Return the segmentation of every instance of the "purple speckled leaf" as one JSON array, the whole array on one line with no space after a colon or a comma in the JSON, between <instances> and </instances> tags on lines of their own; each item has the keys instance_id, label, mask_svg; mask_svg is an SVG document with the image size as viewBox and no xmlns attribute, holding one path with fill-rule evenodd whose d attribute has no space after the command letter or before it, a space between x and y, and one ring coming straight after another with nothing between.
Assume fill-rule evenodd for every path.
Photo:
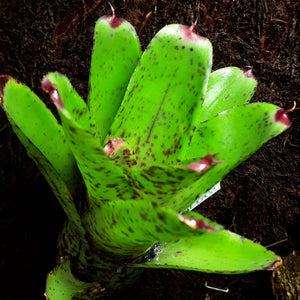
<instances>
[{"instance_id":1,"label":"purple speckled leaf","mask_svg":"<svg viewBox=\"0 0 300 300\"><path fill-rule=\"evenodd\" d=\"M142 264L134 264L133 267L160 268L164 268L181 269L213 273L234 274L252 272L258 270L273 270L281 264L281 258L272 252L267 250L262 246L227 230L222 230L218 233L206 232L201 235L187 236L181 238L175 241L166 242L159 245L155 248L155 254L154 258ZM189 211L188 215L197 218L197 214Z\"/></svg>"},{"instance_id":2,"label":"purple speckled leaf","mask_svg":"<svg viewBox=\"0 0 300 300\"><path fill-rule=\"evenodd\" d=\"M117 166L114 161L110 159L101 146L95 125L95 123L84 102L78 95L74 96L70 99L68 97L69 93L65 93L65 89L70 89L70 85L64 76L59 76L50 72L44 80L43 88L49 92L51 98L59 110L62 123L66 136L83 178L88 192L88 199L94 204L98 204L102 201L107 201L119 199L129 199L133 193L130 187L128 179L123 169ZM72 108L72 99L77 102L77 110Z\"/></svg>"},{"instance_id":3,"label":"purple speckled leaf","mask_svg":"<svg viewBox=\"0 0 300 300\"><path fill-rule=\"evenodd\" d=\"M123 101L109 133L110 138L122 138L135 148L138 166L143 167L155 164L177 164L177 155L184 144L188 142L188 138L192 130L191 125L201 109L201 99L204 94L212 62L212 49L210 41L193 33L193 26L173 25L168 25L158 32L142 56L139 64L135 70L129 84Z\"/></svg>"},{"instance_id":4,"label":"purple speckled leaf","mask_svg":"<svg viewBox=\"0 0 300 300\"><path fill-rule=\"evenodd\" d=\"M141 55L140 43L135 30L133 26L126 21L115 16L102 16L96 23L94 37L94 44L91 61L89 83L88 106L94 118L97 125L101 143L102 145L117 111L123 98L130 78L136 66Z\"/></svg>"},{"instance_id":5,"label":"purple speckled leaf","mask_svg":"<svg viewBox=\"0 0 300 300\"><path fill-rule=\"evenodd\" d=\"M116 260L131 259L137 258L151 248L152 245L158 241L167 241L176 240L181 237L187 237L193 235L200 235L207 231L216 233L223 228L219 225L208 220L200 215L197 215L197 218L184 216L166 208L162 207L156 201L131 200L121 201L112 201L103 203L100 208L95 206L90 208L89 213L85 215L84 222L89 225L89 231L93 238L93 245L97 248L105 251L108 256L115 257Z\"/></svg>"}]
</instances>

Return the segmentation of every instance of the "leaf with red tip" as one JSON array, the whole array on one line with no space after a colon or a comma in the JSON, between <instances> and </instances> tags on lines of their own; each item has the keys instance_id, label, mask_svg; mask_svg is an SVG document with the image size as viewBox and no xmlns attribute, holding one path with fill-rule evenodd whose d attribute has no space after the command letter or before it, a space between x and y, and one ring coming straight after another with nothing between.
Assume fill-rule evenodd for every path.
<instances>
[{"instance_id":1,"label":"leaf with red tip","mask_svg":"<svg viewBox=\"0 0 300 300\"><path fill-rule=\"evenodd\" d=\"M13 125L15 129L17 128L19 132L23 134L27 141L26 147L29 152L37 150L54 168L61 178L67 185L73 196L80 185L81 178L72 153L65 139L65 135L62 128L50 111L40 99L27 87L18 82L14 79L8 76L1 76L1 89L2 106ZM44 166L45 170L47 170L47 166Z\"/></svg>"},{"instance_id":2,"label":"leaf with red tip","mask_svg":"<svg viewBox=\"0 0 300 300\"><path fill-rule=\"evenodd\" d=\"M159 268L166 268L190 270L203 272L228 274L245 273L260 270L273 270L281 264L281 258L260 245L229 231L223 230L216 233L208 231L200 235L187 236L173 241L162 243L156 246L154 258L142 264L133 264L132 267ZM189 212L189 216L197 217L197 214Z\"/></svg>"},{"instance_id":3,"label":"leaf with red tip","mask_svg":"<svg viewBox=\"0 0 300 300\"><path fill-rule=\"evenodd\" d=\"M154 164L177 164L176 158L182 147L188 143L189 133L192 129L191 127L201 108L201 99L204 95L212 61L212 46L208 40L193 33L190 27L176 24L166 26L157 33L140 59L140 63L135 70L130 81L123 101L111 127L109 134L110 138L122 138L134 147L139 167L148 167Z\"/></svg>"},{"instance_id":4,"label":"leaf with red tip","mask_svg":"<svg viewBox=\"0 0 300 300\"><path fill-rule=\"evenodd\" d=\"M51 113L36 95L27 87L19 83L9 76L5 76L5 81L1 75L0 80L0 85L4 83L4 85L0 87L3 107L12 126L16 134L26 149L29 157L33 159L43 175L46 179L60 203L68 218L75 223L81 234L84 234L80 217L73 199L77 194L82 186L81 181L81 177L76 165L73 155L65 140L65 136L62 128Z\"/></svg>"},{"instance_id":5,"label":"leaf with red tip","mask_svg":"<svg viewBox=\"0 0 300 300\"><path fill-rule=\"evenodd\" d=\"M203 99L202 108L198 118L195 124L207 120L224 111L233 107L240 106L247 103L251 98L257 85L257 82L255 78L252 74L251 70L246 71L235 67L226 67L212 72L209 78L207 88Z\"/></svg>"},{"instance_id":6,"label":"leaf with red tip","mask_svg":"<svg viewBox=\"0 0 300 300\"><path fill-rule=\"evenodd\" d=\"M81 219L78 212L76 205L79 204L74 201L78 196L80 192L80 188L82 187L81 181L78 181L78 185L76 191L70 189L64 181L61 176L46 157L32 143L16 125L12 119L8 118L16 134L26 149L28 155L36 164L40 171L46 179L54 194L58 200L66 215L71 222L76 225L78 234L84 235L85 231L82 226ZM77 176L74 173L73 177Z\"/></svg>"},{"instance_id":7,"label":"leaf with red tip","mask_svg":"<svg viewBox=\"0 0 300 300\"><path fill-rule=\"evenodd\" d=\"M191 169L197 172L201 173L206 171L211 168L211 166L221 163L220 161L214 161L214 157L218 154L211 155L209 154L207 155L199 161L198 162L194 162L188 165L187 166Z\"/></svg>"},{"instance_id":8,"label":"leaf with red tip","mask_svg":"<svg viewBox=\"0 0 300 300\"><path fill-rule=\"evenodd\" d=\"M49 93L50 97L55 105L56 105L59 111L66 111L71 114L75 121L84 127L89 129L95 136L97 133L95 121L88 109L87 105L85 102L73 87L68 78L65 76L57 72L51 72L46 75L43 79L42 83L42 87L44 91Z\"/></svg>"},{"instance_id":9,"label":"leaf with red tip","mask_svg":"<svg viewBox=\"0 0 300 300\"><path fill-rule=\"evenodd\" d=\"M125 141L121 139L112 139L107 142L107 143L104 148L105 153L119 166L125 171L129 172L128 173L132 172L137 169L136 168L136 164L137 164L135 155L132 147Z\"/></svg>"},{"instance_id":10,"label":"leaf with red tip","mask_svg":"<svg viewBox=\"0 0 300 300\"><path fill-rule=\"evenodd\" d=\"M154 201L132 200L120 201L112 201L103 203L100 208L91 207L89 213L85 215L84 222L88 224L89 232L94 241L94 247L104 250L108 256L115 257L116 261L124 261L124 259L135 259L143 254L150 249L152 245L158 241L173 241L179 238L200 235L207 231L212 232L218 232L223 227L199 215L190 218L178 214L171 210L160 206L158 202Z\"/></svg>"},{"instance_id":11,"label":"leaf with red tip","mask_svg":"<svg viewBox=\"0 0 300 300\"><path fill-rule=\"evenodd\" d=\"M205 172L209 172L212 170L209 170L215 163L212 158L209 160L207 155L206 157L197 162L188 165L172 166L174 165L166 166L163 165L159 166L153 166L141 169L141 170L131 172L129 176L133 190L134 190L136 199L142 199L150 201L158 201L159 205L174 209L175 207L183 202L191 200L183 197L177 197L178 192L182 195L183 191L189 190L190 186L192 186L194 182L199 180ZM200 166L201 170L198 170Z\"/></svg>"},{"instance_id":12,"label":"leaf with red tip","mask_svg":"<svg viewBox=\"0 0 300 300\"><path fill-rule=\"evenodd\" d=\"M127 87L128 83L141 55L140 43L136 32L133 26L123 19L118 18L113 15L101 17L96 23L94 37L94 46L92 54L90 71L89 84L88 105L97 125L101 143L103 143L112 122L119 108Z\"/></svg>"},{"instance_id":13,"label":"leaf with red tip","mask_svg":"<svg viewBox=\"0 0 300 300\"><path fill-rule=\"evenodd\" d=\"M286 110L286 111L281 109L277 111L275 115L275 121L278 123L280 123L284 125L289 127L291 124L291 122L288 116L288 113L292 112L294 110Z\"/></svg>"},{"instance_id":14,"label":"leaf with red tip","mask_svg":"<svg viewBox=\"0 0 300 300\"><path fill-rule=\"evenodd\" d=\"M231 109L209 120L198 125L195 131L185 155L186 159L203 155L203 153L220 153L215 157L225 162L214 168L218 169L223 168L228 166L233 167L248 157L258 149L261 145L288 128L288 126L277 121L276 117L280 108L274 105L265 103L254 103Z\"/></svg>"},{"instance_id":15,"label":"leaf with red tip","mask_svg":"<svg viewBox=\"0 0 300 300\"><path fill-rule=\"evenodd\" d=\"M65 133L71 149L83 178L87 189L88 197L91 203L99 205L103 201L109 201L119 199L126 199L131 198L132 192L128 179L123 169L116 165L114 161L110 159L103 149L98 136L94 121L88 110L86 105L76 92L71 86L66 77L53 73L47 75L45 80L49 80L53 89L56 91L57 95L55 94L54 103L58 97L61 104L57 105Z\"/></svg>"},{"instance_id":16,"label":"leaf with red tip","mask_svg":"<svg viewBox=\"0 0 300 300\"><path fill-rule=\"evenodd\" d=\"M211 171L206 173L188 190L178 194L185 199L190 197L192 203L198 194L204 194L207 190L218 182L231 170L245 160L262 146L267 141L287 129L288 126L276 120L276 117L280 108L274 105L265 103L253 103L228 110L205 122L200 123L195 130L185 154L182 156L182 160L191 159L210 153L219 153L215 158L223 162L215 166ZM181 207L173 208L180 211L185 209L183 202Z\"/></svg>"}]
</instances>

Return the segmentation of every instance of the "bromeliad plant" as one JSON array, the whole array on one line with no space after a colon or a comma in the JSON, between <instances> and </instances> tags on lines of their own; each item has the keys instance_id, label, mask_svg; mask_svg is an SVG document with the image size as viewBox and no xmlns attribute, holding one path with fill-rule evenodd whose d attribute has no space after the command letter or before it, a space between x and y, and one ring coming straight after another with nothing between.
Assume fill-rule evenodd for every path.
<instances>
[{"instance_id":1,"label":"bromeliad plant","mask_svg":"<svg viewBox=\"0 0 300 300\"><path fill-rule=\"evenodd\" d=\"M212 47L209 40L194 33L194 26L168 25L158 32L142 55L136 31L129 23L112 15L99 18L96 24L87 103L79 96L66 77L58 73L50 73L43 78L42 87L50 96L59 111L60 125L40 99L28 88L6 74L0 77L1 104L15 132L49 183L67 215L67 220L58 242L59 258L57 267L47 276L46 298L51 300L88 299L99 299L132 282L140 273L143 268L171 268L220 273L241 273L259 270L272 270L282 262L280 258L260 245L224 229L219 225L194 212L185 211L199 195L204 193L224 177L232 169L247 158L264 143L289 127L290 123L287 112L272 104L262 103L248 104L257 84L252 72L232 67L223 68L211 73L212 57Z\"/></svg>"}]
</instances>

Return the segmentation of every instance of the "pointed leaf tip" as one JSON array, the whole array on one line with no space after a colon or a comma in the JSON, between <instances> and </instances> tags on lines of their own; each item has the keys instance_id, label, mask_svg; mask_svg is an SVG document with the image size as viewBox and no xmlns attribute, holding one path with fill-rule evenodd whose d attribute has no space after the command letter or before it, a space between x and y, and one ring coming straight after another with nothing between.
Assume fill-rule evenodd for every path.
<instances>
[{"instance_id":1,"label":"pointed leaf tip","mask_svg":"<svg viewBox=\"0 0 300 300\"><path fill-rule=\"evenodd\" d=\"M109 24L113 29L119 27L123 22L123 20L119 18L118 19L115 15L115 10L111 3L109 2L108 2L112 12L112 15L102 17L104 18L102 19L106 19Z\"/></svg>"},{"instance_id":2,"label":"pointed leaf tip","mask_svg":"<svg viewBox=\"0 0 300 300\"><path fill-rule=\"evenodd\" d=\"M282 124L287 126L288 128L291 124L291 122L288 115L289 113L293 112L296 106L296 102L293 107L290 109L285 110L281 109L276 112L275 115L275 121Z\"/></svg>"},{"instance_id":3,"label":"pointed leaf tip","mask_svg":"<svg viewBox=\"0 0 300 300\"><path fill-rule=\"evenodd\" d=\"M213 155L209 154L207 155L199 161L197 162L192 163L188 165L187 166L191 169L197 172L201 173L206 171L213 165L215 165L221 163L220 161L215 161L213 160L215 156L219 154L220 153L218 153Z\"/></svg>"},{"instance_id":4,"label":"pointed leaf tip","mask_svg":"<svg viewBox=\"0 0 300 300\"><path fill-rule=\"evenodd\" d=\"M248 69L250 70L242 70L243 72L244 77L247 78L252 79L256 81L256 77L254 75L252 71L252 69Z\"/></svg>"},{"instance_id":5,"label":"pointed leaf tip","mask_svg":"<svg viewBox=\"0 0 300 300\"><path fill-rule=\"evenodd\" d=\"M282 265L282 260L280 256L277 256L277 259L268 266L263 269L263 270L268 271L274 271L274 270Z\"/></svg>"},{"instance_id":6,"label":"pointed leaf tip","mask_svg":"<svg viewBox=\"0 0 300 300\"><path fill-rule=\"evenodd\" d=\"M119 148L126 143L125 142L125 141L121 139L117 138L115 138L108 140L108 141L104 148L105 153L109 156Z\"/></svg>"},{"instance_id":7,"label":"pointed leaf tip","mask_svg":"<svg viewBox=\"0 0 300 300\"><path fill-rule=\"evenodd\" d=\"M181 25L182 31L184 35L184 39L185 38L190 41L207 41L207 39L206 38L201 36L194 32L194 29L197 23L197 21L190 26Z\"/></svg>"},{"instance_id":8,"label":"pointed leaf tip","mask_svg":"<svg viewBox=\"0 0 300 300\"><path fill-rule=\"evenodd\" d=\"M108 16L104 16L103 19L105 19L112 29L116 29L117 28L123 23L123 19L119 18L117 18L114 14L113 12L113 14Z\"/></svg>"},{"instance_id":9,"label":"pointed leaf tip","mask_svg":"<svg viewBox=\"0 0 300 300\"><path fill-rule=\"evenodd\" d=\"M45 76L42 81L42 88L45 92L49 93L50 97L53 102L57 107L57 108L61 110L65 109L65 107L62 101L57 88L55 84L54 84Z\"/></svg>"}]
</instances>

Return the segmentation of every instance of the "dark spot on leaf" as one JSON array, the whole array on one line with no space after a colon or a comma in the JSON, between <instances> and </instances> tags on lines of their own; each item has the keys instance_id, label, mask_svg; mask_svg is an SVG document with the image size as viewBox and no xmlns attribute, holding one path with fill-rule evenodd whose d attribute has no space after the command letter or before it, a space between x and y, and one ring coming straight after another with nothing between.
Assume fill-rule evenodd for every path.
<instances>
[{"instance_id":1,"label":"dark spot on leaf","mask_svg":"<svg viewBox=\"0 0 300 300\"><path fill-rule=\"evenodd\" d=\"M158 206L156 202L152 202L151 205L152 203L153 208L157 208Z\"/></svg>"},{"instance_id":2,"label":"dark spot on leaf","mask_svg":"<svg viewBox=\"0 0 300 300\"><path fill-rule=\"evenodd\" d=\"M162 232L161 228L156 225L155 228L156 232L161 233Z\"/></svg>"},{"instance_id":3,"label":"dark spot on leaf","mask_svg":"<svg viewBox=\"0 0 300 300\"><path fill-rule=\"evenodd\" d=\"M157 214L159 219L164 223L166 222L165 215L161 214L163 213L158 212Z\"/></svg>"},{"instance_id":4,"label":"dark spot on leaf","mask_svg":"<svg viewBox=\"0 0 300 300\"><path fill-rule=\"evenodd\" d=\"M109 188L113 188L118 187L118 184L107 184L106 187Z\"/></svg>"},{"instance_id":5,"label":"dark spot on leaf","mask_svg":"<svg viewBox=\"0 0 300 300\"><path fill-rule=\"evenodd\" d=\"M140 213L141 218L145 221L147 221L147 213L143 212Z\"/></svg>"},{"instance_id":6,"label":"dark spot on leaf","mask_svg":"<svg viewBox=\"0 0 300 300\"><path fill-rule=\"evenodd\" d=\"M129 232L134 233L134 230L130 227L127 228Z\"/></svg>"}]
</instances>

